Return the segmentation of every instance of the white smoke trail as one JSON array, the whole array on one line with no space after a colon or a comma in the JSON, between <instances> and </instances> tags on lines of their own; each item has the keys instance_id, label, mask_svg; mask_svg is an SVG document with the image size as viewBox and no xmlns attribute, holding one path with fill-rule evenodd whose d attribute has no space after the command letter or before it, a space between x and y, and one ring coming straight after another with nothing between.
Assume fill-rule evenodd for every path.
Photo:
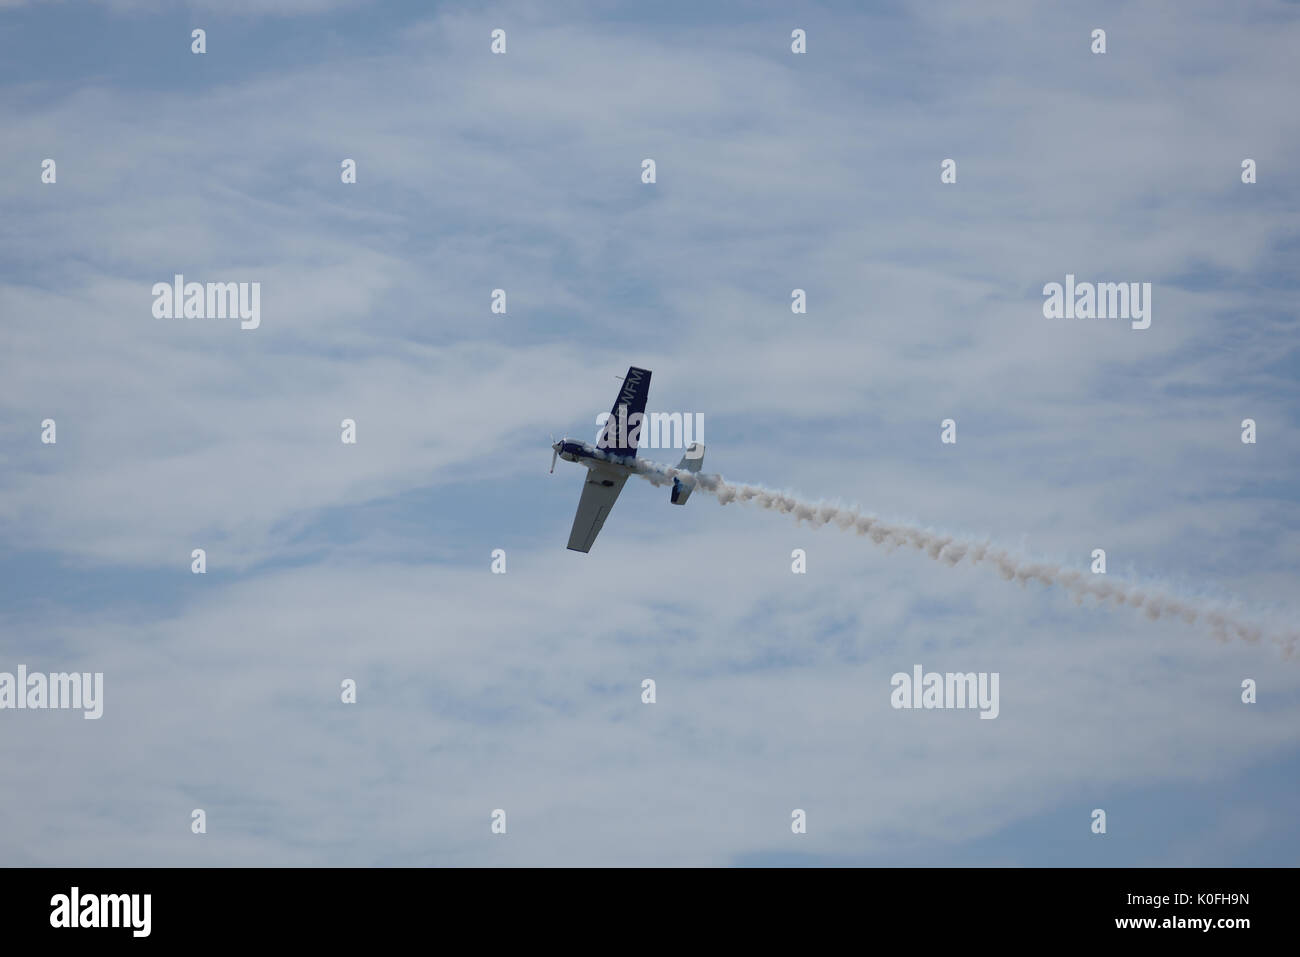
<instances>
[{"instance_id":1,"label":"white smoke trail","mask_svg":"<svg viewBox=\"0 0 1300 957\"><path fill-rule=\"evenodd\" d=\"M741 502L784 513L817 526L832 524L844 530L851 530L889 548L908 544L950 567L962 562L993 565L1004 579L1025 583L1035 581L1061 588L1081 604L1085 597L1141 610L1149 619L1176 616L1191 624L1203 622L1219 640L1240 639L1254 644L1264 638L1280 646L1288 659L1294 654L1300 631L1272 632L1231 612L1194 599L1178 597L1156 589L1116 581L1047 562L1031 560L985 542L965 540L912 525L887 521L859 510L822 503L810 504L780 492L752 485L730 483L717 474L697 473L639 460L635 462L638 473L657 486L670 485L674 478L714 495L721 504Z\"/></svg>"}]
</instances>

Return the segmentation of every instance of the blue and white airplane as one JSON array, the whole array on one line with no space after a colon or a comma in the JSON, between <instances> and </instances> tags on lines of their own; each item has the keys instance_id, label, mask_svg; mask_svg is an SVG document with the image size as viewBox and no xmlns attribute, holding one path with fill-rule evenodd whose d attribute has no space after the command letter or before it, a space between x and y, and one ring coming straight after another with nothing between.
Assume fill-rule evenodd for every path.
<instances>
[{"instance_id":1,"label":"blue and white airplane","mask_svg":"<svg viewBox=\"0 0 1300 957\"><path fill-rule=\"evenodd\" d=\"M651 374L649 370L630 367L597 445L565 438L553 443L552 474L557 458L587 466L588 471L568 542L568 549L585 553L589 552L628 477L637 473L635 459L641 424L644 417ZM698 473L703 464L704 444L696 442L689 446L677 468ZM669 501L674 504L684 505L694 487L674 479Z\"/></svg>"}]
</instances>

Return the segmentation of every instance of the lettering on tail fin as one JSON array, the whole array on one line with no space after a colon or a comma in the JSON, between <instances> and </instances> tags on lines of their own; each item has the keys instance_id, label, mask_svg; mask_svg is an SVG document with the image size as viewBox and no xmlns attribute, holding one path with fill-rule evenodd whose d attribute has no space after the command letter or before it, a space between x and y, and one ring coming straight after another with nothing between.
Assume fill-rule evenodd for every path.
<instances>
[{"instance_id":1,"label":"lettering on tail fin","mask_svg":"<svg viewBox=\"0 0 1300 957\"><path fill-rule=\"evenodd\" d=\"M614 455L630 458L635 457L640 437L640 430L647 402L651 371L630 366L606 425L605 429L597 443L597 447Z\"/></svg>"}]
</instances>

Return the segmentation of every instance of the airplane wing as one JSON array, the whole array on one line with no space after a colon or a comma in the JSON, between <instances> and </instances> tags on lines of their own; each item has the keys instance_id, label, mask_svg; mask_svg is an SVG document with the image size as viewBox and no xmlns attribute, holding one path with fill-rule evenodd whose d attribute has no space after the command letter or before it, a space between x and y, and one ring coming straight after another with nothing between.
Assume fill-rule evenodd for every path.
<instances>
[{"instance_id":1,"label":"airplane wing","mask_svg":"<svg viewBox=\"0 0 1300 957\"><path fill-rule=\"evenodd\" d=\"M589 468L573 524L567 548L584 553L589 552L608 514L618 497L627 479L627 475Z\"/></svg>"}]
</instances>

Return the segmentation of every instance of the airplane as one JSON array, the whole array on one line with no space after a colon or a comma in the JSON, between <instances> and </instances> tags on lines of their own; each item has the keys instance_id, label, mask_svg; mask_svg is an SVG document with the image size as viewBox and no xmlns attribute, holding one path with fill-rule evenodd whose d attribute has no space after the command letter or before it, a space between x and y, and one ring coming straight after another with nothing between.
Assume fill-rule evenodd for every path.
<instances>
[{"instance_id":1,"label":"airplane","mask_svg":"<svg viewBox=\"0 0 1300 957\"><path fill-rule=\"evenodd\" d=\"M571 550L588 554L629 475L638 474L635 462L640 424L644 416L651 374L649 370L630 367L619 392L604 431L595 445L566 438L553 442L552 475L557 458L587 466L588 470L567 546ZM705 447L702 443L692 442L677 468L693 472L701 469ZM674 478L670 498L672 504L685 505L694 487Z\"/></svg>"}]
</instances>

